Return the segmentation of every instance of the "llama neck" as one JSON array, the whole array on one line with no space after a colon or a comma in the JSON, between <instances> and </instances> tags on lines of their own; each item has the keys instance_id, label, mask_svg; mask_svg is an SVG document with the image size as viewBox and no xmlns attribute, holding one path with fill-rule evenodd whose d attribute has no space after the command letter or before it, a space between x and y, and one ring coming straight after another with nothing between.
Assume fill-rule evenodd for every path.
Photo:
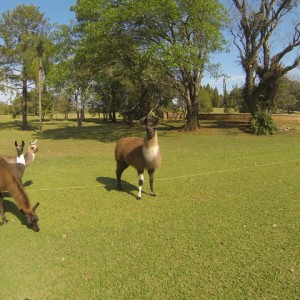
<instances>
[{"instance_id":1,"label":"llama neck","mask_svg":"<svg viewBox=\"0 0 300 300\"><path fill-rule=\"evenodd\" d=\"M17 163L24 165L25 165L25 159L23 154L19 155L21 156L17 156Z\"/></svg>"},{"instance_id":2,"label":"llama neck","mask_svg":"<svg viewBox=\"0 0 300 300\"><path fill-rule=\"evenodd\" d=\"M24 157L25 159L25 164L26 166L33 162L34 158L35 158L35 154L28 151L27 151Z\"/></svg>"},{"instance_id":3,"label":"llama neck","mask_svg":"<svg viewBox=\"0 0 300 300\"><path fill-rule=\"evenodd\" d=\"M143 154L146 161L150 162L155 161L159 154L159 148L157 134L155 134L155 136L151 139L150 140L146 139L145 140L143 147Z\"/></svg>"},{"instance_id":4,"label":"llama neck","mask_svg":"<svg viewBox=\"0 0 300 300\"><path fill-rule=\"evenodd\" d=\"M153 147L158 146L158 140L157 133L155 133L155 135L150 140L145 137L144 142L144 146L145 148L149 148Z\"/></svg>"}]
</instances>

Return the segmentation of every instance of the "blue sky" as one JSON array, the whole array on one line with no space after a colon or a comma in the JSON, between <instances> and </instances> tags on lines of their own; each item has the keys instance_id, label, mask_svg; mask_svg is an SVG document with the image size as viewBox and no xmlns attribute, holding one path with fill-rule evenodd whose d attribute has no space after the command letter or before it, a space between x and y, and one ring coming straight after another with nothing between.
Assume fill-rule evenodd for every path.
<instances>
[{"instance_id":1,"label":"blue sky","mask_svg":"<svg viewBox=\"0 0 300 300\"><path fill-rule=\"evenodd\" d=\"M28 5L32 4L40 8L40 12L45 13L45 17L49 18L51 23L68 24L69 20L75 18L74 13L70 11L70 7L76 3L76 0L22 0L24 1L16 0L0 0L0 14L8 10L13 10L16 6L21 4ZM216 55L213 60L216 63L220 63L222 73L226 73L228 77L227 82L227 88L229 92L231 90L233 85L240 84L244 81L244 75L242 70L237 61L237 53L236 49L232 45L230 53L224 53ZM220 93L223 93L222 83L222 79L215 81L217 80L208 76L203 79L202 84L206 84L208 83L213 87L217 87Z\"/></svg>"},{"instance_id":2,"label":"blue sky","mask_svg":"<svg viewBox=\"0 0 300 300\"><path fill-rule=\"evenodd\" d=\"M33 5L39 7L41 13L45 13L45 17L49 18L51 23L59 23L61 24L68 23L69 19L74 18L74 13L70 11L69 7L76 3L76 0L22 0L24 1L16 0L0 0L0 14L8 10L12 10L18 5Z\"/></svg>"}]
</instances>

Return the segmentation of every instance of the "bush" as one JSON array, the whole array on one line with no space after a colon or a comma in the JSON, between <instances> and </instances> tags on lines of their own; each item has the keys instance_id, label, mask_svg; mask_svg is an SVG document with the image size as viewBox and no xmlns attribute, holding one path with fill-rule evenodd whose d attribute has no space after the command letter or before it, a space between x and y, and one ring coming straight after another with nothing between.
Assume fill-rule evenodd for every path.
<instances>
[{"instance_id":1,"label":"bush","mask_svg":"<svg viewBox=\"0 0 300 300\"><path fill-rule=\"evenodd\" d=\"M276 127L270 115L260 109L254 114L254 115L252 119L250 121L250 128L252 133L258 135L262 135L275 134L276 130Z\"/></svg>"}]
</instances>

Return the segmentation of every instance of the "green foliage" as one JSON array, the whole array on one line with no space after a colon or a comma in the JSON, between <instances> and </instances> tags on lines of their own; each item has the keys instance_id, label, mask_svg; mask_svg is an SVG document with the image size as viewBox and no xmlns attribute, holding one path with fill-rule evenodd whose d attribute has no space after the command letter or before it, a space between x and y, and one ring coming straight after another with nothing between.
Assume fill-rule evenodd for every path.
<instances>
[{"instance_id":1,"label":"green foliage","mask_svg":"<svg viewBox=\"0 0 300 300\"><path fill-rule=\"evenodd\" d=\"M200 90L199 97L199 112L202 113L209 113L213 111L212 100L211 96L213 95L211 94L209 90L201 88Z\"/></svg>"},{"instance_id":2,"label":"green foliage","mask_svg":"<svg viewBox=\"0 0 300 300\"><path fill-rule=\"evenodd\" d=\"M172 97L163 96L164 100L170 101L176 94L180 94L185 101L189 113L193 110L193 114L188 113L188 118L197 117L198 97L203 72L214 69L210 63L210 54L223 48L224 42L222 31L226 17L226 10L218 1L212 0L177 1L171 0L114 1L108 0L99 1L95 0L79 0L73 8L79 21L78 28L81 38L77 55L83 59L95 73L105 72L109 68L113 69L112 75L120 77L131 82L133 86L139 87L139 97L135 97L134 103L126 98L123 102L130 107L141 107L142 103L148 102L147 106L153 108L156 103L150 98L144 97L145 87L151 85L151 89L163 91L170 86L174 91Z\"/></svg>"},{"instance_id":3,"label":"green foliage","mask_svg":"<svg viewBox=\"0 0 300 300\"><path fill-rule=\"evenodd\" d=\"M10 109L9 105L1 101L0 102L0 115L4 115L9 114L9 109Z\"/></svg>"},{"instance_id":4,"label":"green foliage","mask_svg":"<svg viewBox=\"0 0 300 300\"><path fill-rule=\"evenodd\" d=\"M262 135L275 134L276 130L276 127L270 115L264 111L258 109L251 120L250 121L250 128L252 133L258 135Z\"/></svg>"},{"instance_id":5,"label":"green foliage","mask_svg":"<svg viewBox=\"0 0 300 300\"><path fill-rule=\"evenodd\" d=\"M245 100L244 102L244 89L240 87L236 86L234 86L230 93L228 95L226 109L230 109L234 111L243 112L247 112Z\"/></svg>"},{"instance_id":6,"label":"green foliage","mask_svg":"<svg viewBox=\"0 0 300 300\"><path fill-rule=\"evenodd\" d=\"M273 107L273 111L276 112L279 110L290 113L296 110L300 109L300 82L298 81L294 81L286 77L282 77L279 81L278 91L274 100Z\"/></svg>"},{"instance_id":7,"label":"green foliage","mask_svg":"<svg viewBox=\"0 0 300 300\"><path fill-rule=\"evenodd\" d=\"M2 65L6 66L6 77L11 79L12 81L31 80L35 79L36 73L32 69L32 65L37 56L37 43L41 41L40 37L47 34L46 33L49 29L49 25L43 15L43 13L40 13L39 8L32 5L19 5L12 11L3 12L0 22L0 36L3 41L3 45L0 49Z\"/></svg>"},{"instance_id":8,"label":"green foliage","mask_svg":"<svg viewBox=\"0 0 300 300\"><path fill-rule=\"evenodd\" d=\"M39 8L32 5L17 5L13 11L4 12L0 20L0 37L3 43L0 48L0 58L7 85L12 87L16 94L22 93L24 110L22 110L23 118L23 122L22 129L28 129L27 118L27 95L30 85L34 83L37 85L37 79L41 66L46 70L47 64L43 54L47 52L47 36L50 26L47 19L44 18L44 14L39 11ZM18 112L14 109L14 114Z\"/></svg>"}]
</instances>

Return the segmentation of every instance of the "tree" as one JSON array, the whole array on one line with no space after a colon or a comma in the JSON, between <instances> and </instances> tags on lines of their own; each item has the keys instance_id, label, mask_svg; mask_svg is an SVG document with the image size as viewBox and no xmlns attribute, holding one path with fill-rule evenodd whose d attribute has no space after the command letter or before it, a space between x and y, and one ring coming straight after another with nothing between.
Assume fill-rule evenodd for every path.
<instances>
[{"instance_id":1,"label":"tree","mask_svg":"<svg viewBox=\"0 0 300 300\"><path fill-rule=\"evenodd\" d=\"M288 113L292 113L295 110L297 110L297 103L299 106L300 96L300 84L299 82L290 80L288 77L284 77L279 80L279 85L276 96L275 95L274 102L274 110L272 111L276 112L279 109L281 109L288 112Z\"/></svg>"},{"instance_id":2,"label":"tree","mask_svg":"<svg viewBox=\"0 0 300 300\"><path fill-rule=\"evenodd\" d=\"M211 95L210 90L208 90L205 88L201 88L199 92L199 111L201 111L203 113L209 113L213 111L213 109L211 99L212 98Z\"/></svg>"},{"instance_id":3,"label":"tree","mask_svg":"<svg viewBox=\"0 0 300 300\"><path fill-rule=\"evenodd\" d=\"M28 129L27 112L28 90L36 76L31 67L36 55L36 36L43 36L48 29L49 31L49 25L47 19L44 19L44 14L39 12L38 8L32 5L27 6L23 5L19 5L12 11L8 11L2 14L2 18L0 20L0 37L3 43L0 46L0 65L5 74L5 80L15 89L22 89L22 120L23 118L22 129L24 130Z\"/></svg>"},{"instance_id":4,"label":"tree","mask_svg":"<svg viewBox=\"0 0 300 300\"><path fill-rule=\"evenodd\" d=\"M212 96L212 106L215 107L221 107L221 98L220 96L217 88L214 88Z\"/></svg>"},{"instance_id":5,"label":"tree","mask_svg":"<svg viewBox=\"0 0 300 300\"><path fill-rule=\"evenodd\" d=\"M236 111L243 112L247 112L244 102L244 89L240 87L236 86L234 86L228 96L228 108L230 108Z\"/></svg>"},{"instance_id":6,"label":"tree","mask_svg":"<svg viewBox=\"0 0 300 300\"><path fill-rule=\"evenodd\" d=\"M116 70L131 70L130 75L140 80L141 96L149 91L149 84L161 86L163 82L177 91L172 94L180 94L186 103L187 113L187 120L186 129L193 130L198 130L198 110L199 92L204 71L211 71L213 67L210 63L210 53L221 50L224 43L221 32L225 19L226 13L224 7L216 0L185 0L181 1L169 0L114 1L106 0L101 1L95 0L79 0L73 8L82 33L81 48L91 65L103 68L114 65Z\"/></svg>"},{"instance_id":7,"label":"tree","mask_svg":"<svg viewBox=\"0 0 300 300\"><path fill-rule=\"evenodd\" d=\"M81 56L76 56L78 42L78 38L73 22L68 25L63 25L57 26L56 30L53 32L52 39L55 45L55 54L53 57L53 65L48 75L47 82L54 93L57 97L57 99L71 99L76 106L77 120L77 126L82 128L82 123L84 119L84 114L86 103L87 103L92 92L92 84L93 86L92 74L89 67ZM63 107L65 108L69 101L65 101Z\"/></svg>"},{"instance_id":8,"label":"tree","mask_svg":"<svg viewBox=\"0 0 300 300\"><path fill-rule=\"evenodd\" d=\"M234 43L238 49L241 63L246 75L245 80L245 100L253 117L259 109L263 110L272 107L279 84L279 79L300 64L300 52L294 51L300 44L300 27L299 16L295 11L295 9L299 3L297 0L232 0L236 9L235 22L231 30L234 37ZM283 25L291 29L291 32L283 32ZM284 37L280 40L285 43L280 47L278 42L280 35ZM288 56L291 59L287 60ZM295 15L291 14L295 12Z\"/></svg>"}]
</instances>

